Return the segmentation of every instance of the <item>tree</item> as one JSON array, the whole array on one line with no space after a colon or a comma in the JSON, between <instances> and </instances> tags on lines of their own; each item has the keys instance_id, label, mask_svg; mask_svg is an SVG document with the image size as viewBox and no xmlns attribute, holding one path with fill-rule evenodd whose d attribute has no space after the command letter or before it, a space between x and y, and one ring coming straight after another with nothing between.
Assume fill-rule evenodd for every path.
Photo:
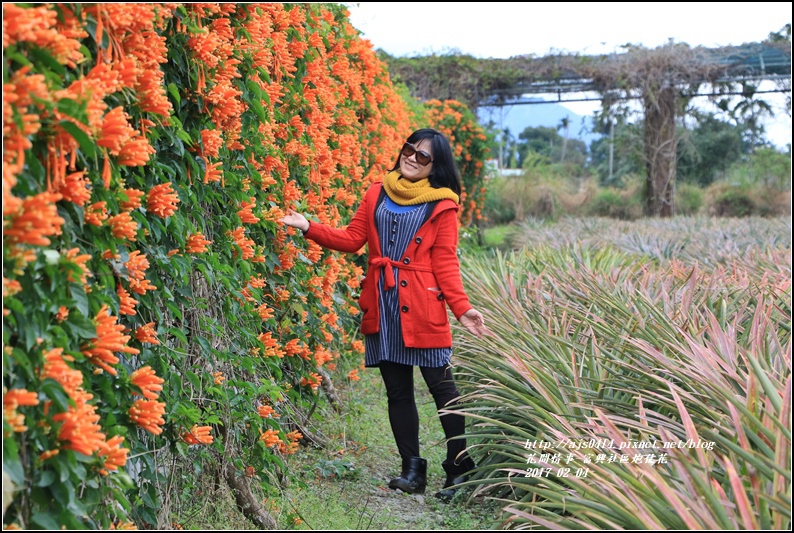
<instances>
[{"instance_id":1,"label":"tree","mask_svg":"<svg viewBox=\"0 0 794 533\"><path fill-rule=\"evenodd\" d=\"M616 187L622 187L625 183L626 178L633 176L642 176L645 170L642 146L642 125L627 123L623 120L615 119L611 124L600 124L596 122L596 133L601 133L606 130L606 135L592 142L590 148L590 169L598 178L598 183L603 186ZM612 136L608 135L611 130Z\"/></svg>"},{"instance_id":2,"label":"tree","mask_svg":"<svg viewBox=\"0 0 794 533\"><path fill-rule=\"evenodd\" d=\"M719 95L736 94L742 83L750 79L775 79L780 88L790 87L791 30L788 24L781 32L772 33L767 41L712 49L671 42L655 49L626 45L626 53L584 57L576 54L554 54L541 57L526 55L505 59L489 59L472 62L471 58L431 57L424 63L420 57L388 64L391 72L414 80L415 85L425 91L442 91L454 86L466 94L456 98L466 102L473 110L479 104L508 104L516 98L528 93L543 94L566 92L599 91L607 109L624 99L641 102L640 122L644 125L642 138L647 188L646 213L652 216L671 216L674 212L676 165L680 129L676 125L685 112L689 101L704 87ZM757 105L747 108L751 119L761 111ZM416 94L420 98L433 98L434 93ZM756 141L763 132L756 129Z\"/></svg>"},{"instance_id":3,"label":"tree","mask_svg":"<svg viewBox=\"0 0 794 533\"><path fill-rule=\"evenodd\" d=\"M696 124L690 131L683 134L679 149L678 177L681 181L706 186L724 177L727 170L732 164L740 160L744 151L742 136L742 126L721 120L713 115L702 113L695 113Z\"/></svg>"},{"instance_id":4,"label":"tree","mask_svg":"<svg viewBox=\"0 0 794 533\"><path fill-rule=\"evenodd\" d=\"M519 140L518 144L519 166L523 165L528 153L533 152L546 156L551 161L560 162L564 159L563 152L566 144L565 140L554 127L527 127L518 136ZM587 146L582 140L574 139L567 142L569 150L569 162L575 165L584 166L587 159Z\"/></svg>"},{"instance_id":5,"label":"tree","mask_svg":"<svg viewBox=\"0 0 794 533\"><path fill-rule=\"evenodd\" d=\"M568 141L570 120L568 116L564 116L560 121L560 123L557 127L558 132L561 128L564 131L562 147L562 151L560 159L561 164L565 160L566 150Z\"/></svg>"},{"instance_id":6,"label":"tree","mask_svg":"<svg viewBox=\"0 0 794 533\"><path fill-rule=\"evenodd\" d=\"M749 151L754 152L757 147L767 146L768 143L762 140L765 131L761 121L763 115L772 115L772 107L765 101L754 98L757 88L754 84L747 82L742 84L742 94L743 98L736 104L730 112L731 116L739 123L743 123L745 127L744 141L749 145Z\"/></svg>"}]
</instances>

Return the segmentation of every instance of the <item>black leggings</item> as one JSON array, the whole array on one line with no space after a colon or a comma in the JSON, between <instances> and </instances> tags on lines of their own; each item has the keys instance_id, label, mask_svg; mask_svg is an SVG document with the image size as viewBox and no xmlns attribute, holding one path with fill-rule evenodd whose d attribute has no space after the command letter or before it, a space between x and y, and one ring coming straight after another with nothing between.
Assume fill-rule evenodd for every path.
<instances>
[{"instance_id":1,"label":"black leggings","mask_svg":"<svg viewBox=\"0 0 794 533\"><path fill-rule=\"evenodd\" d=\"M404 462L411 457L419 457L419 419L414 395L413 366L389 362L380 362L379 366L387 392L389 419L399 453ZM459 393L454 382L450 366L438 367L420 367L420 370L438 409L449 407L457 403ZM452 463L456 458L460 461L459 455L465 448L465 440L454 438L463 435L465 431L465 418L458 414L448 413L439 416L447 442L447 462Z\"/></svg>"}]
</instances>

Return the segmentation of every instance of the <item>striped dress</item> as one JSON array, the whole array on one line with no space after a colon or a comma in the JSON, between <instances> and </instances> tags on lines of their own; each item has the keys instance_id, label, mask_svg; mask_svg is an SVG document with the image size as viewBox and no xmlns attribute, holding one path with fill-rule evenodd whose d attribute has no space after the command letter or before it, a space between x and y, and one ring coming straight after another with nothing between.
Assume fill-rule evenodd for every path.
<instances>
[{"instance_id":1,"label":"striped dress","mask_svg":"<svg viewBox=\"0 0 794 533\"><path fill-rule=\"evenodd\" d=\"M365 367L377 367L381 360L409 365L431 367L440 367L449 364L452 351L451 347L443 348L407 348L403 340L398 296L399 284L399 269L393 266L396 286L388 291L384 290L384 276L380 276L379 284L380 332L365 336ZM399 206L386 196L376 209L375 218L382 250L382 255L397 260L402 257L410 242L422 224L429 204L424 204L409 206Z\"/></svg>"}]
</instances>

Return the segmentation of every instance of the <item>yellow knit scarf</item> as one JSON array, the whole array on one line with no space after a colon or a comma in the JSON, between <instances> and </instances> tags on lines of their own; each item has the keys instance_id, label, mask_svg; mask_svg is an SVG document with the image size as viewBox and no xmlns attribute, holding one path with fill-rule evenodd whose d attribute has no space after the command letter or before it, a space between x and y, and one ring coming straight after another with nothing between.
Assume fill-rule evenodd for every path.
<instances>
[{"instance_id":1,"label":"yellow knit scarf","mask_svg":"<svg viewBox=\"0 0 794 533\"><path fill-rule=\"evenodd\" d=\"M398 171L392 171L387 174L383 181L383 185L386 192L390 199L396 203L403 206L419 204L444 199L450 199L459 205L459 196L448 188L433 188L427 178L414 182L402 178Z\"/></svg>"}]
</instances>

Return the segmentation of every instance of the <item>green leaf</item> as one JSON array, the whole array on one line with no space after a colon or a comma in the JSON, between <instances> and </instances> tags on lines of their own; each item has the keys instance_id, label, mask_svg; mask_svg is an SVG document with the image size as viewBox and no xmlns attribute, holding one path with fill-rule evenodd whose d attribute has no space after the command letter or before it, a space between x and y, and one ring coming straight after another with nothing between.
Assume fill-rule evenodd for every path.
<instances>
[{"instance_id":1,"label":"green leaf","mask_svg":"<svg viewBox=\"0 0 794 533\"><path fill-rule=\"evenodd\" d=\"M190 136L188 133L181 129L176 132L177 137L182 140L182 141L191 145L195 142L194 141Z\"/></svg>"},{"instance_id":2,"label":"green leaf","mask_svg":"<svg viewBox=\"0 0 794 533\"><path fill-rule=\"evenodd\" d=\"M38 470L35 474L36 478L37 478L34 482L34 486L39 487L46 487L52 484L56 479L56 473L51 470Z\"/></svg>"},{"instance_id":3,"label":"green leaf","mask_svg":"<svg viewBox=\"0 0 794 533\"><path fill-rule=\"evenodd\" d=\"M167 87L167 89L169 93L173 97L177 104L181 104L181 97L179 93L179 89L177 87L174 83L169 83Z\"/></svg>"},{"instance_id":4,"label":"green leaf","mask_svg":"<svg viewBox=\"0 0 794 533\"><path fill-rule=\"evenodd\" d=\"M63 506L69 508L74 507L76 503L75 498L75 491L73 485L68 482L66 483L60 483L52 485L51 492L55 500Z\"/></svg>"},{"instance_id":5,"label":"green leaf","mask_svg":"<svg viewBox=\"0 0 794 533\"><path fill-rule=\"evenodd\" d=\"M207 339L201 336L194 336L193 339L202 349L206 356L210 356L213 352L213 351Z\"/></svg>"},{"instance_id":6,"label":"green leaf","mask_svg":"<svg viewBox=\"0 0 794 533\"><path fill-rule=\"evenodd\" d=\"M168 332L182 341L182 346L188 346L188 340L186 335L181 329L173 327L168 329Z\"/></svg>"},{"instance_id":7,"label":"green leaf","mask_svg":"<svg viewBox=\"0 0 794 533\"><path fill-rule=\"evenodd\" d=\"M196 262L196 268L203 273L207 281L211 286L215 285L215 279L214 274L212 269L207 267L208 266L201 262Z\"/></svg>"},{"instance_id":8,"label":"green leaf","mask_svg":"<svg viewBox=\"0 0 794 533\"><path fill-rule=\"evenodd\" d=\"M92 339L97 338L96 327L92 320L90 320L81 314L73 313L63 325L73 336L82 339Z\"/></svg>"},{"instance_id":9,"label":"green leaf","mask_svg":"<svg viewBox=\"0 0 794 533\"><path fill-rule=\"evenodd\" d=\"M53 73L62 78L65 73L65 68L60 64L45 50L36 46L31 46L28 52L28 54L34 65L38 65L50 70Z\"/></svg>"},{"instance_id":10,"label":"green leaf","mask_svg":"<svg viewBox=\"0 0 794 533\"><path fill-rule=\"evenodd\" d=\"M168 310L171 312L172 316L178 320L182 320L182 314L180 309L178 305L171 301L167 301L165 304ZM187 296L192 296L192 290L191 293ZM188 342L185 340L185 345ZM181 290L180 293L181 295Z\"/></svg>"},{"instance_id":11,"label":"green leaf","mask_svg":"<svg viewBox=\"0 0 794 533\"><path fill-rule=\"evenodd\" d=\"M73 122L66 120L62 120L58 124L71 135L77 141L80 146L81 150L86 157L93 159L97 158L96 146L92 140Z\"/></svg>"},{"instance_id":12,"label":"green leaf","mask_svg":"<svg viewBox=\"0 0 794 533\"><path fill-rule=\"evenodd\" d=\"M67 98L63 98L57 102L56 107L58 111L68 116L73 118L79 122L84 124L87 123L87 118L85 104L81 104L80 102ZM59 125L63 126L63 122L67 122L76 127L71 121L61 121Z\"/></svg>"},{"instance_id":13,"label":"green leaf","mask_svg":"<svg viewBox=\"0 0 794 533\"><path fill-rule=\"evenodd\" d=\"M201 386L199 377L194 373L192 372L186 372L184 375L194 388L198 390L201 390Z\"/></svg>"},{"instance_id":14,"label":"green leaf","mask_svg":"<svg viewBox=\"0 0 794 533\"><path fill-rule=\"evenodd\" d=\"M73 302L80 313L84 316L90 316L88 298L82 285L74 284L70 284L70 291Z\"/></svg>"},{"instance_id":15,"label":"green leaf","mask_svg":"<svg viewBox=\"0 0 794 533\"><path fill-rule=\"evenodd\" d=\"M49 512L36 512L31 518L31 522L36 525L45 530L61 530L61 525L53 518Z\"/></svg>"},{"instance_id":16,"label":"green leaf","mask_svg":"<svg viewBox=\"0 0 794 533\"><path fill-rule=\"evenodd\" d=\"M25 484L25 476L24 471L18 457L18 447L14 438L3 438L3 470L8 474L15 485L22 486Z\"/></svg>"},{"instance_id":17,"label":"green leaf","mask_svg":"<svg viewBox=\"0 0 794 533\"><path fill-rule=\"evenodd\" d=\"M46 378L41 385L41 392L49 399L53 401L58 412L66 412L73 403L71 402L69 397L58 382L50 378Z\"/></svg>"}]
</instances>

